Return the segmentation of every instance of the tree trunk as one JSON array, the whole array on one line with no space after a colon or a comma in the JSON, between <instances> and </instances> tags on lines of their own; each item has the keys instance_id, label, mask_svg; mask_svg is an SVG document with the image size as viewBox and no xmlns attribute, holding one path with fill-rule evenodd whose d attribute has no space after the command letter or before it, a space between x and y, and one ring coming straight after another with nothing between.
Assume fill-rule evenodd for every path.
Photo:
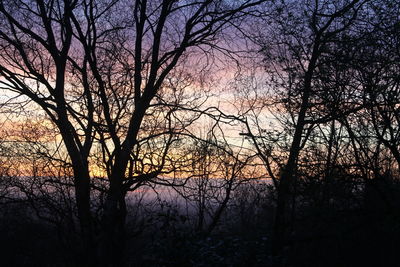
<instances>
[{"instance_id":1,"label":"tree trunk","mask_svg":"<svg viewBox=\"0 0 400 267\"><path fill-rule=\"evenodd\" d=\"M110 186L110 190L105 203L104 211L101 222L101 230L99 238L99 242L97 251L98 261L99 259L98 266L123 266L124 261L125 239L125 225L127 212L125 198L126 193L122 190L122 186Z\"/></svg>"},{"instance_id":2,"label":"tree trunk","mask_svg":"<svg viewBox=\"0 0 400 267\"><path fill-rule=\"evenodd\" d=\"M75 180L74 178L75 188L75 196L78 214L78 218L80 226L81 237L82 239L83 245L80 257L83 263L90 266L94 265L95 254L94 231L92 218L91 214L90 191L90 178L88 173L84 170L76 170L74 172Z\"/></svg>"},{"instance_id":3,"label":"tree trunk","mask_svg":"<svg viewBox=\"0 0 400 267\"><path fill-rule=\"evenodd\" d=\"M277 205L275 216L274 226L273 233L273 244L272 251L274 255L279 255L283 252L284 246L286 242L289 235L288 231L291 219L292 211L291 205L294 192L293 188L295 179L294 174L296 166L296 161L300 151L300 144L302 132L304 125L301 125L296 128L295 136L294 136L288 161L282 173L279 184L278 188Z\"/></svg>"},{"instance_id":4,"label":"tree trunk","mask_svg":"<svg viewBox=\"0 0 400 267\"><path fill-rule=\"evenodd\" d=\"M272 243L272 253L275 255L281 255L289 235L288 230L291 223L292 211L292 201L294 197L294 191L296 162L301 149L301 144L303 131L306 124L305 120L307 111L309 107L309 103L312 87L312 79L319 53L320 41L318 37L315 41L311 58L306 72L304 78L303 93L301 101L301 106L299 112L292 143L290 148L288 161L283 169L278 186L277 205L275 216Z\"/></svg>"}]
</instances>

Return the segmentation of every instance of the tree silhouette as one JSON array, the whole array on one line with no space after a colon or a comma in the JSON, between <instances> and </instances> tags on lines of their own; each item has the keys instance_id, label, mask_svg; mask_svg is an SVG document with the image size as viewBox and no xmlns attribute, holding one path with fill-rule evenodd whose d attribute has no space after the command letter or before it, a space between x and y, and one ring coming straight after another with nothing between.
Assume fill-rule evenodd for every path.
<instances>
[{"instance_id":1,"label":"tree silhouette","mask_svg":"<svg viewBox=\"0 0 400 267\"><path fill-rule=\"evenodd\" d=\"M0 14L1 18L0 43L2 51L0 66L1 88L14 93L10 96L21 98L39 107L47 119L58 129L70 159L73 171L76 202L82 235L88 253L93 261L96 252L102 265L119 264L114 260L122 260L124 229L126 214L125 196L127 191L164 173L169 160L168 151L176 141L176 137L193 119L179 120L179 111L185 100L184 89L195 86L197 77L186 71L188 64L196 64L191 56L196 53L200 56L222 48L218 47L216 40L219 34L237 19L241 18L261 1L175 1L171 0L155 1L108 1L99 3L91 0L77 1L16 1L0 1ZM101 154L101 159L109 184L102 217L100 235L96 237L90 202L91 180L90 163L93 150L98 147ZM144 162L143 142L148 144L147 149L153 150L153 165Z\"/></svg>"}]
</instances>

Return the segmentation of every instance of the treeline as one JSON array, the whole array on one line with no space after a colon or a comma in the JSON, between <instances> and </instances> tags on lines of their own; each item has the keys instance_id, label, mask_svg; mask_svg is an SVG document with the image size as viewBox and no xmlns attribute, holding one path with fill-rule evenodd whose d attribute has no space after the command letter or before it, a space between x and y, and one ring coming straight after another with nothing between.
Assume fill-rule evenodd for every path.
<instances>
[{"instance_id":1,"label":"treeline","mask_svg":"<svg viewBox=\"0 0 400 267\"><path fill-rule=\"evenodd\" d=\"M389 266L396 256L395 246L400 239L399 221L400 111L400 2L387 0L259 1L190 0L176 1L115 0L111 1L77 0L0 1L0 86L2 93L0 105L2 126L0 144L0 203L2 207L2 232L16 233L15 250L22 249L25 235L32 253L20 261L9 257L10 264L28 265L30 260L38 264L115 266ZM60 244L50 247L49 263L37 257L36 238L29 240L27 232L37 231L49 234L43 245ZM2 251L8 254L7 245L14 237L5 234Z\"/></svg>"}]
</instances>

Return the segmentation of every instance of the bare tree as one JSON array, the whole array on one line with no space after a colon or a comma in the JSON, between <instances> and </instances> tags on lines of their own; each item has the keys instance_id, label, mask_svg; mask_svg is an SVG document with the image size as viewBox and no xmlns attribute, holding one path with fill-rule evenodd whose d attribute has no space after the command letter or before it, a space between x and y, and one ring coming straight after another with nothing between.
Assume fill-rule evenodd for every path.
<instances>
[{"instance_id":1,"label":"bare tree","mask_svg":"<svg viewBox=\"0 0 400 267\"><path fill-rule=\"evenodd\" d=\"M246 129L246 133L256 148L277 188L277 204L274 227L273 240L273 248L274 254L281 254L291 233L293 220L296 191L296 179L301 160L300 155L309 138L316 133L318 125L325 124L330 122L335 125L334 120L356 110L356 106L342 101L351 89L357 86L349 82L350 73L346 73L342 76L335 75L335 69L341 68L333 63L338 54L338 48L344 44L346 37L356 25L359 13L363 11L364 1L317 1L313 2L281 1L273 6L265 17L271 21L270 27L265 27L263 34L257 36L250 34L254 41L261 45L261 52L264 58L264 64L269 80L267 84L269 92L260 100L254 101L254 105L257 109L249 109L245 114L247 118L243 119ZM262 123L261 116L266 115L278 123L277 128L270 130ZM331 164L332 152L328 153L327 164ZM330 133L334 134L334 125Z\"/></svg>"},{"instance_id":2,"label":"bare tree","mask_svg":"<svg viewBox=\"0 0 400 267\"><path fill-rule=\"evenodd\" d=\"M222 117L213 122L209 129L205 129L206 133L202 134L192 134L193 139L186 150L189 157L187 160L190 164L190 177L185 186L176 189L189 207L189 212L194 214L195 222L195 231L209 236L221 221L225 212L231 205L232 199L239 187L247 183L251 183L263 177L263 172L259 170L260 165L257 163L255 154L244 146L243 140L232 142L224 132L227 125L220 121ZM226 119L230 122L235 118Z\"/></svg>"},{"instance_id":3,"label":"bare tree","mask_svg":"<svg viewBox=\"0 0 400 267\"><path fill-rule=\"evenodd\" d=\"M125 194L128 190L163 173L168 160L168 151L175 141L177 136L191 120L182 122L179 118L179 108L185 97L177 89L182 83L193 88L197 77L183 71L191 64L196 64L198 57L219 49L216 39L236 19L240 19L261 1L145 1L107 1L99 3L91 0L75 1L15 1L0 1L0 15L1 19L0 44L2 51L0 66L1 88L10 92L11 99L21 98L36 105L50 122L59 130L73 170L76 202L82 235L87 250L92 258L96 246L102 265L117 264L114 260L121 260L126 212ZM95 148L102 152L101 158L109 183L99 238L96 243L90 200L91 182L91 157ZM140 170L137 166L144 162L141 143L153 137L160 138L162 145L155 164ZM155 116L159 116L163 126L150 125ZM153 127L153 131L147 132L148 127Z\"/></svg>"}]
</instances>

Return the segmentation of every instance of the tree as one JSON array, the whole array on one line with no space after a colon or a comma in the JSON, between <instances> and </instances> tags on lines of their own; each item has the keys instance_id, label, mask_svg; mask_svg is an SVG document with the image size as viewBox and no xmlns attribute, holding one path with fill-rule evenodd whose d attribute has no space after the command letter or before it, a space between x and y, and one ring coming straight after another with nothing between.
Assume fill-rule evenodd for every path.
<instances>
[{"instance_id":1,"label":"tree","mask_svg":"<svg viewBox=\"0 0 400 267\"><path fill-rule=\"evenodd\" d=\"M199 105L192 99L185 104L183 91L199 85L195 72L191 73L186 71L189 66L205 67L197 62L201 56L225 49L218 46L217 37L236 20L241 19L257 5L264 1L175 1L171 0L155 1L102 1L84 0L24 1L0 1L0 46L2 50L0 65L0 88L9 92L10 100L17 99L40 109L44 117L58 129L73 170L75 195L82 238L89 256L93 261L96 249L102 265L118 264L118 260L122 260L124 228L126 213L125 197L127 192L160 175L174 170L168 153L185 127L192 122L192 118L181 120L183 116L180 111L184 105L186 111L194 108L188 104ZM91 186L91 171L93 158L99 158L109 183L98 238L93 221L90 198ZM142 148L157 149L152 159L155 164L148 164L142 155L150 155ZM101 151L101 156L95 155L96 150Z\"/></svg>"},{"instance_id":2,"label":"tree","mask_svg":"<svg viewBox=\"0 0 400 267\"><path fill-rule=\"evenodd\" d=\"M365 21L365 26L357 32L358 39L355 43L355 50L351 66L356 80L362 89L362 93L357 100L365 107L341 120L348 133L355 156L355 161L364 180L367 191L372 188L379 197L380 201L385 205L380 208L393 212L396 208L397 203L393 203L394 197L388 192L398 178L399 158L399 133L398 129L399 117L398 105L400 100L398 96L399 90L398 78L399 40L398 35L399 27L398 12L397 10L399 3L395 2L379 1L369 3L369 15Z\"/></svg>"},{"instance_id":3,"label":"tree","mask_svg":"<svg viewBox=\"0 0 400 267\"><path fill-rule=\"evenodd\" d=\"M262 172L257 172L258 163L256 162L254 153L250 153L243 145L243 139L241 145L235 144L231 144L223 130L226 126L221 120L225 119L227 124L235 119L222 117L218 119L206 130L205 137L199 138L202 134L193 135L193 143L190 143L186 153L189 155L190 169L191 176L186 185L176 189L185 200L187 204L195 210L195 228L196 232L206 235L210 235L213 230L217 227L226 211L231 204L233 196L239 189L247 183L253 182L263 176Z\"/></svg>"},{"instance_id":4,"label":"tree","mask_svg":"<svg viewBox=\"0 0 400 267\"><path fill-rule=\"evenodd\" d=\"M349 81L350 73L340 72L344 76L334 75L341 66L335 63L343 46L346 42L346 35L350 34L366 1L316 1L312 3L308 1L281 1L272 7L266 17L272 21L271 26L264 29L264 34L252 35L254 41L260 45L266 71L269 76L268 89L270 90L261 106L260 110L266 107L270 116L277 120L282 129L266 130L264 125L259 122L260 115L266 114L261 111L247 113L248 119L244 119L248 136L256 148L277 188L277 206L275 216L273 239L273 253L280 256L292 232L295 199L296 195L296 181L301 160L300 155L311 135L315 134L318 125L325 124L331 122L334 130L334 121L357 109L355 106L346 106L345 102L341 102L353 85ZM276 146L283 150L275 150Z\"/></svg>"}]
</instances>

